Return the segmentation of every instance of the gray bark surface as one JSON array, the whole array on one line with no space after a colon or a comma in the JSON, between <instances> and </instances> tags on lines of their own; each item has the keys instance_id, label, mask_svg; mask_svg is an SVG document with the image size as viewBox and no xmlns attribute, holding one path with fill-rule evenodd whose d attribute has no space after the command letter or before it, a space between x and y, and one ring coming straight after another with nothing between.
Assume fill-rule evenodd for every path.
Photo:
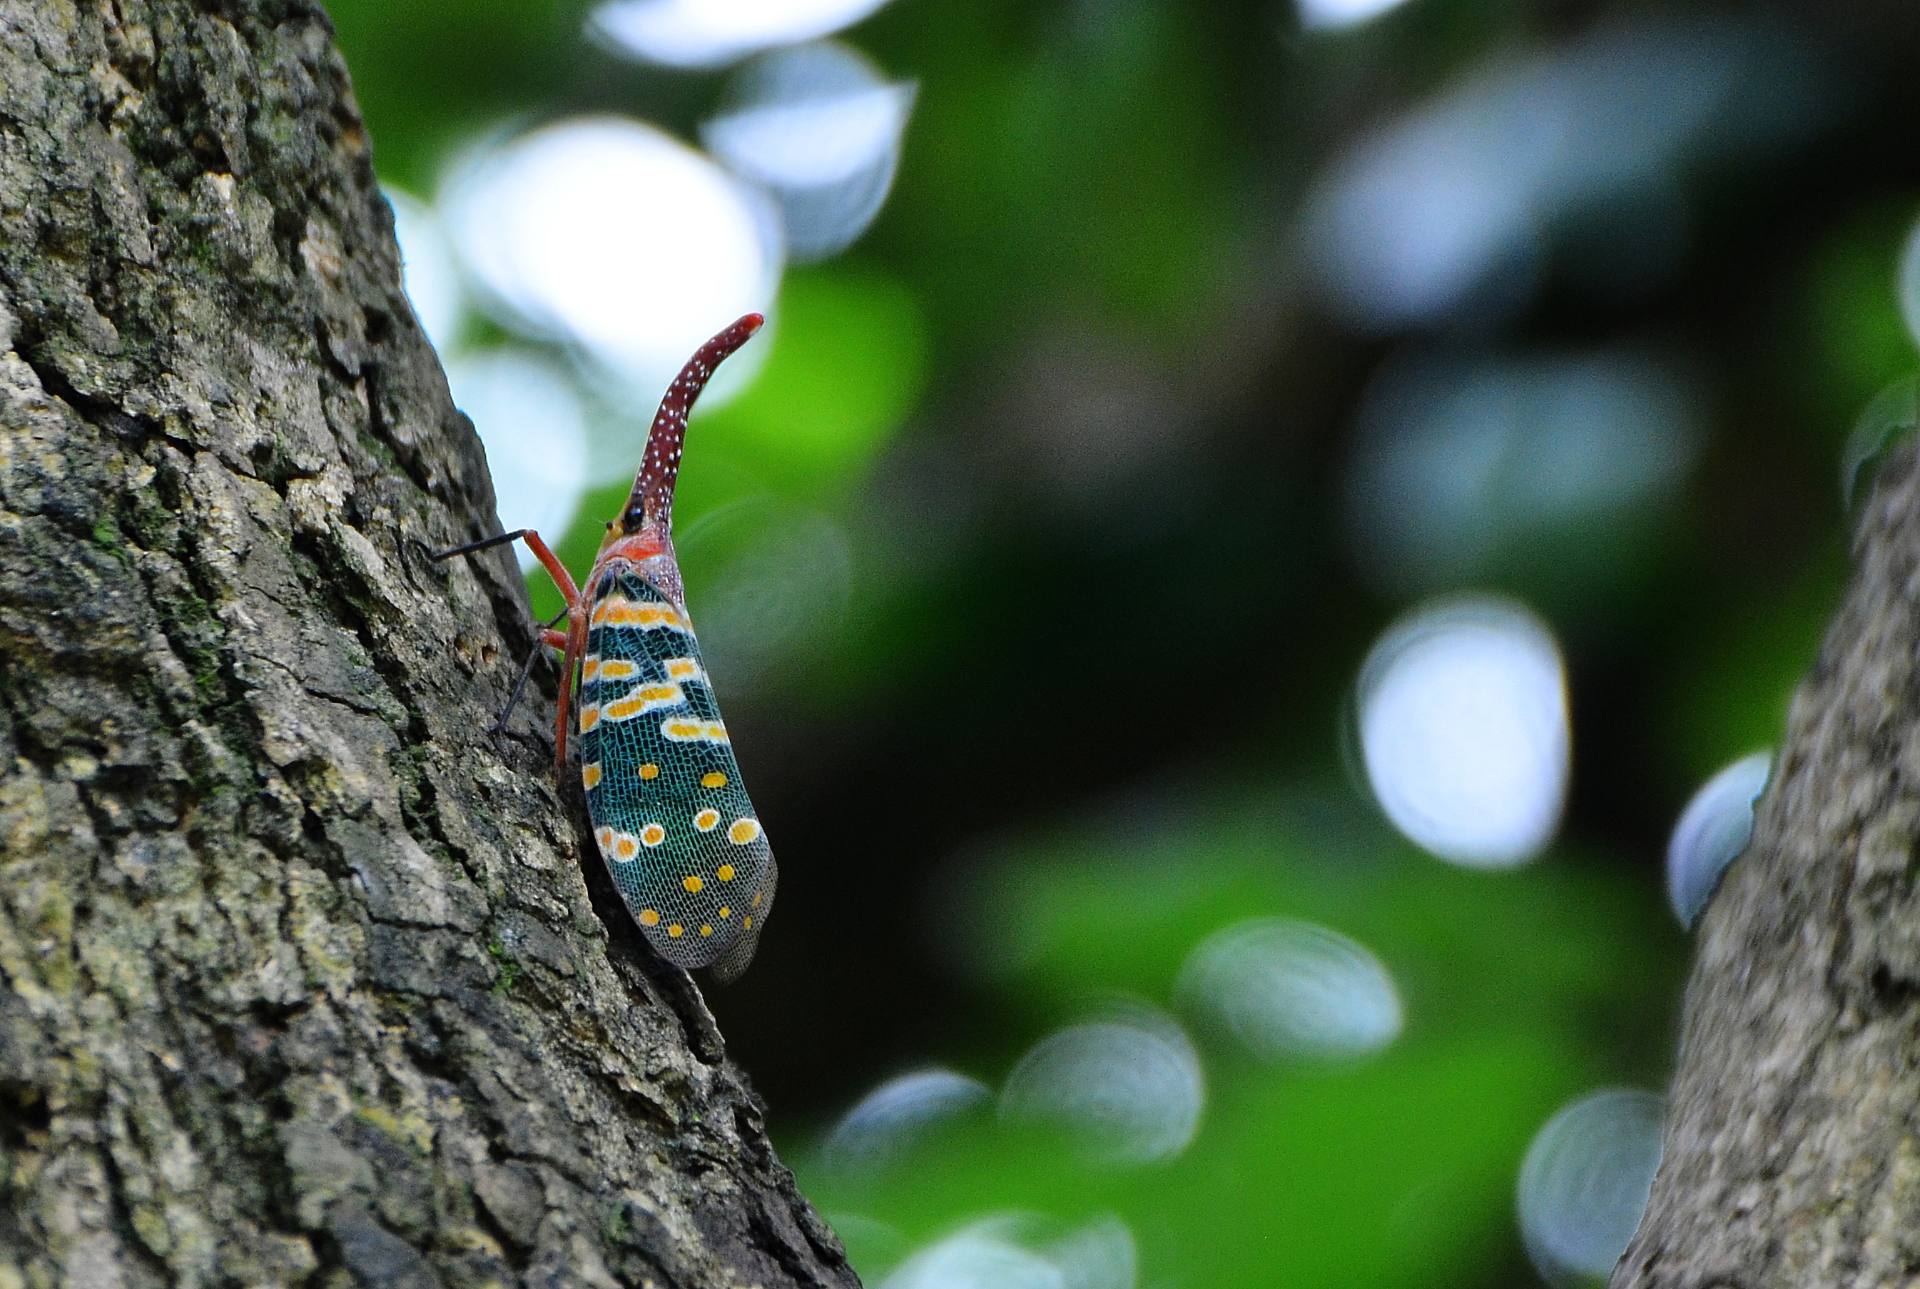
<instances>
[{"instance_id":1,"label":"gray bark surface","mask_svg":"<svg viewBox=\"0 0 1920 1289\"><path fill-rule=\"evenodd\" d=\"M508 552L435 566L421 552L493 531L494 500L481 452L404 300L389 214L325 15L298 0L0 0L0 1287L197 1284L854 1285L840 1249L768 1148L761 1109L685 977L650 960L587 851L580 807L552 784L548 704L531 703L503 742L484 734L530 641L524 590Z\"/></svg>"},{"instance_id":2,"label":"gray bark surface","mask_svg":"<svg viewBox=\"0 0 1920 1289\"><path fill-rule=\"evenodd\" d=\"M1749 851L1730 870L1704 916L1685 1008L1678 1070L1670 1091L1663 1160L1643 1223L1611 1278L1617 1289L1914 1285L1920 1275L1920 859L1920 475L1910 447L1888 462L1856 531L1854 577L1813 671L1796 696L1774 778L1760 806Z\"/></svg>"}]
</instances>

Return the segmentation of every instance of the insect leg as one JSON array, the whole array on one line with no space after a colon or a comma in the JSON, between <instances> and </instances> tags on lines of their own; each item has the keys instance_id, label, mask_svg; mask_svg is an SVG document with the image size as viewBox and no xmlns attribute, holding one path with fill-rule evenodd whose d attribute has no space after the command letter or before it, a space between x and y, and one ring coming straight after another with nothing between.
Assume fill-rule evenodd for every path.
<instances>
[{"instance_id":1,"label":"insect leg","mask_svg":"<svg viewBox=\"0 0 1920 1289\"><path fill-rule=\"evenodd\" d=\"M566 736L572 691L575 686L579 662L585 650L587 627L581 594L569 573L535 529L520 529L429 554L435 561L480 551L523 539L552 578L563 597L569 619L564 666L556 713L556 768L563 770L566 762Z\"/></svg>"},{"instance_id":2,"label":"insect leg","mask_svg":"<svg viewBox=\"0 0 1920 1289\"><path fill-rule=\"evenodd\" d=\"M570 617L564 646L565 652L563 663L565 673L559 695L556 723L556 774L564 774L566 763L566 737L569 709L569 693L579 686L579 669L586 650L589 623L578 597L578 591L574 590L573 611Z\"/></svg>"},{"instance_id":3,"label":"insect leg","mask_svg":"<svg viewBox=\"0 0 1920 1289\"><path fill-rule=\"evenodd\" d=\"M462 545L435 552L429 552L429 559L439 561L461 555L472 554L517 540L524 540L554 581L561 593L570 614L579 608L581 599L578 589L571 576L537 532L532 529L522 529L499 534Z\"/></svg>"},{"instance_id":4,"label":"insect leg","mask_svg":"<svg viewBox=\"0 0 1920 1289\"><path fill-rule=\"evenodd\" d=\"M498 735L504 732L509 717L518 704L528 680L535 661L540 657L544 647L556 646L555 637L559 636L559 645L564 645L566 636L550 629L569 612L564 608L559 613L542 625L541 640L529 651L521 668L506 705L487 732L492 735Z\"/></svg>"}]
</instances>

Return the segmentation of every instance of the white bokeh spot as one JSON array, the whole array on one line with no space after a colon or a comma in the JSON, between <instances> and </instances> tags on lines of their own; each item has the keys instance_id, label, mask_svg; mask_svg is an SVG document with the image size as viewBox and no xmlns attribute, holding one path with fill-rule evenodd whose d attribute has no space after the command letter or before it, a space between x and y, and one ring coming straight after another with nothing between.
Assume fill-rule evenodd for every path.
<instances>
[{"instance_id":1,"label":"white bokeh spot","mask_svg":"<svg viewBox=\"0 0 1920 1289\"><path fill-rule=\"evenodd\" d=\"M501 521L506 528L535 528L551 541L557 541L577 510L588 482L588 438L585 415L571 379L544 359L515 350L492 350L448 359L445 369L455 404L471 418L485 448ZM523 572L535 566L534 555L522 542L514 545Z\"/></svg>"},{"instance_id":2,"label":"white bokeh spot","mask_svg":"<svg viewBox=\"0 0 1920 1289\"><path fill-rule=\"evenodd\" d=\"M594 9L588 21L589 33L615 50L635 58L676 67L705 68L720 67L759 50L823 37L861 20L883 6L887 0L607 0Z\"/></svg>"},{"instance_id":3,"label":"white bokeh spot","mask_svg":"<svg viewBox=\"0 0 1920 1289\"><path fill-rule=\"evenodd\" d=\"M1491 596L1446 600L1421 607L1397 622L1374 647L1363 666L1357 692L1359 741L1369 786L1388 819L1409 839L1444 860L1472 867L1503 868L1526 862L1548 844L1557 829L1570 773L1570 734L1563 664L1550 630L1520 604Z\"/></svg>"},{"instance_id":4,"label":"white bokeh spot","mask_svg":"<svg viewBox=\"0 0 1920 1289\"><path fill-rule=\"evenodd\" d=\"M702 128L702 139L712 153L732 170L767 190L780 207L789 250L796 259L820 259L846 248L869 226L885 202L898 166L902 135L916 94L913 85L891 82L862 54L836 42L820 42L761 55L736 72L729 90L729 104Z\"/></svg>"},{"instance_id":5,"label":"white bokeh spot","mask_svg":"<svg viewBox=\"0 0 1920 1289\"><path fill-rule=\"evenodd\" d=\"M442 200L455 245L483 291L482 303L504 324L536 337L569 343L617 383L657 398L695 348L741 314L766 308L777 290L782 257L778 219L763 198L696 151L650 126L614 116L566 120L475 152L452 174ZM719 401L741 364L725 368L708 402Z\"/></svg>"},{"instance_id":6,"label":"white bokeh spot","mask_svg":"<svg viewBox=\"0 0 1920 1289\"><path fill-rule=\"evenodd\" d=\"M1325 31L1338 30L1366 23L1400 6L1406 0L1297 0L1297 7L1302 26L1307 29Z\"/></svg>"},{"instance_id":7,"label":"white bokeh spot","mask_svg":"<svg viewBox=\"0 0 1920 1289\"><path fill-rule=\"evenodd\" d=\"M436 213L430 207L404 192L389 188L383 190L393 211L396 239L401 253L405 291L419 323L433 345L443 355L451 351L462 321L464 294L454 251Z\"/></svg>"}]
</instances>

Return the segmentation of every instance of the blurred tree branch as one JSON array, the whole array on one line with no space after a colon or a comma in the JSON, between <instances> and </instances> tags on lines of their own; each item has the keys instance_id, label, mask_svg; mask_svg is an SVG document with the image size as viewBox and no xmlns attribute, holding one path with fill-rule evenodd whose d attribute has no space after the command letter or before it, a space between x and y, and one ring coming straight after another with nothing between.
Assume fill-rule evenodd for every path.
<instances>
[{"instance_id":1,"label":"blurred tree branch","mask_svg":"<svg viewBox=\"0 0 1920 1289\"><path fill-rule=\"evenodd\" d=\"M1679 1068L1670 1092L1663 1161L1644 1220L1611 1280L1615 1287L1911 1284L1920 1266L1920 895L1915 846L1920 834L1920 468L1910 445L1885 464L1855 535L1855 574L1814 670L1795 698L1787 739L1747 850L1706 911L1686 1003Z\"/></svg>"},{"instance_id":2,"label":"blurred tree branch","mask_svg":"<svg viewBox=\"0 0 1920 1289\"><path fill-rule=\"evenodd\" d=\"M403 298L391 224L326 17L308 2L0 0L0 747L0 1284L479 1283L854 1284L838 1245L769 1150L758 1105L685 977L650 964L607 890L583 886L578 803L557 800L533 715L500 747L482 735L530 638L524 589L508 555L436 567L419 550L483 534L496 520L486 465Z\"/></svg>"}]
</instances>

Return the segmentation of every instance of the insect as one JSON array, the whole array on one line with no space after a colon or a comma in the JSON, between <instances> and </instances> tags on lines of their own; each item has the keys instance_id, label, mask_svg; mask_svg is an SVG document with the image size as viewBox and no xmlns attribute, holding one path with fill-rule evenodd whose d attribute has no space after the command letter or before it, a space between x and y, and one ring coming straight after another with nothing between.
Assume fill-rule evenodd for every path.
<instances>
[{"instance_id":1,"label":"insect","mask_svg":"<svg viewBox=\"0 0 1920 1289\"><path fill-rule=\"evenodd\" d=\"M671 514L689 411L718 364L761 328L763 315L750 312L700 347L668 389L656 413L629 499L608 528L582 592L537 531L517 530L434 554L440 560L523 539L553 579L565 600L566 631L543 626L543 645L565 650L557 709L556 772L566 774L570 700L576 698L580 771L596 843L629 910L652 946L667 960L688 969L709 968L721 982L735 979L750 963L774 898L778 871L763 829L746 794L687 609L671 533ZM534 659L530 656L508 703L516 702Z\"/></svg>"}]
</instances>

